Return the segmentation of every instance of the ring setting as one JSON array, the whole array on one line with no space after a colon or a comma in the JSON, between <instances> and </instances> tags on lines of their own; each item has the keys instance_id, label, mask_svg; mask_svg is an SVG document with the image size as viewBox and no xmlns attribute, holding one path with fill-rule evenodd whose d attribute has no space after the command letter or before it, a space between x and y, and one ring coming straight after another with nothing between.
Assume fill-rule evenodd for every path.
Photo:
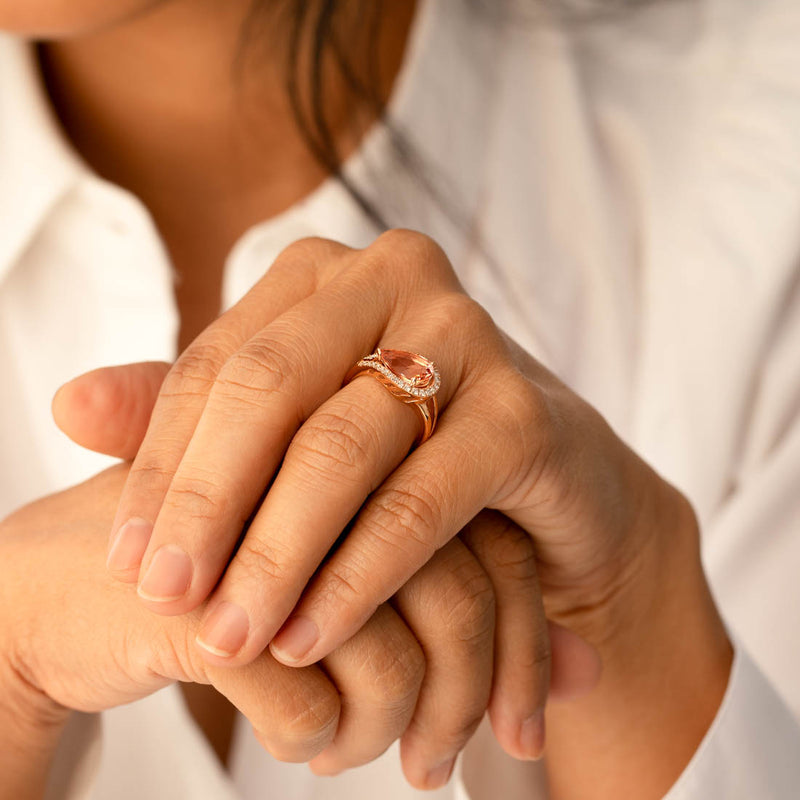
<instances>
[{"instance_id":1,"label":"ring setting","mask_svg":"<svg viewBox=\"0 0 800 800\"><path fill-rule=\"evenodd\" d=\"M406 351L378 347L375 352L359 360L350 370L344 380L345 385L360 374L370 374L386 387L393 396L408 404L414 405L422 418L422 429L413 446L417 446L425 441L432 435L438 416L438 405L436 394L441 386L441 377L433 362L418 354Z\"/></svg>"},{"instance_id":2,"label":"ring setting","mask_svg":"<svg viewBox=\"0 0 800 800\"><path fill-rule=\"evenodd\" d=\"M420 355L404 351L378 348L374 353L358 361L355 367L362 368L370 368L382 374L396 386L409 394L421 399L429 398L437 393L441 385L441 378L434 364Z\"/></svg>"}]
</instances>

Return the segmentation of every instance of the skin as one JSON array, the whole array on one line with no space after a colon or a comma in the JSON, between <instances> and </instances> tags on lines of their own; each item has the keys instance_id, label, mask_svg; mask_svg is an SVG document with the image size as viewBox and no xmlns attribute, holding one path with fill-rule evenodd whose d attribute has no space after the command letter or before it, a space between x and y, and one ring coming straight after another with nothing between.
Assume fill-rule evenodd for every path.
<instances>
[{"instance_id":1,"label":"skin","mask_svg":"<svg viewBox=\"0 0 800 800\"><path fill-rule=\"evenodd\" d=\"M150 207L179 269L196 288L184 295L182 344L204 329L166 376L145 438L125 483L112 527L111 569L120 582L137 583L142 602L166 620L200 614L193 659L231 674L263 660L263 648L296 669L308 669L366 626L385 602L457 541L456 536L484 508L492 508L533 543L543 611L597 646L605 665L600 685L584 700L548 709L548 769L553 797L661 797L684 766L715 714L727 680L732 652L700 566L697 523L687 501L624 446L595 412L502 334L460 288L446 257L429 239L409 232L391 232L362 252L315 239L290 247L240 304L207 328L189 308L212 308L217 298L220 257L245 226L308 192L319 178L292 129L263 67L257 98L274 113L260 128L262 147L219 147L232 130L230 84L217 73L232 60L235 2L219 17L218 4L177 0L157 6L126 7L113 25L104 9L93 22L44 48L49 85L71 138L100 172L137 192ZM441 426L432 439L406 459L417 417L366 376L339 390L343 376L377 341L433 356L444 376ZM534 668L547 660L537 650L528 663L532 707L521 713L510 691L492 688L495 730L508 749L541 744L546 675ZM420 785L439 785L451 767L458 736L427 762L418 757L411 724L410 778ZM146 578L158 551L185 556L188 579L178 592ZM500 638L496 654L525 631L546 642L545 614L502 613L515 632ZM202 98L204 102L154 111L148 93L156 76L166 97ZM223 601L246 619L242 643L218 619ZM257 507L268 479L276 479L235 557L226 568L243 523ZM197 76L182 63L193 54L218 52L226 40L230 58L201 59ZM319 563L355 512L359 514L345 541L317 574ZM465 534L475 553L496 553L494 538ZM157 119L152 141L138 139L140 128L125 121ZM140 56L161 45L174 71ZM495 599L513 597L508 576L497 584ZM478 655L457 662L486 672ZM518 555L493 558L507 566L526 562ZM223 202L209 200L208 188L223 186ZM118 537L131 518L145 522L128 528L125 548ZM337 755L322 771L349 765Z\"/></svg>"},{"instance_id":2,"label":"skin","mask_svg":"<svg viewBox=\"0 0 800 800\"><path fill-rule=\"evenodd\" d=\"M253 50L251 67L234 82L232 65L239 52L240 28L250 0L235 0L222 4L205 0L174 0L167 2L98 3L85 1L68 3L0 4L0 27L45 39L39 50L45 78L57 112L74 145L96 172L134 192L146 203L169 250L173 265L180 276L175 293L182 323L178 345L181 350L218 314L223 259L240 235L255 222L279 212L311 190L326 177L299 137L283 90L282 56L273 45ZM380 91L387 96L400 59L414 3L389 3L380 35ZM203 687L184 687L191 708L225 760L233 720L232 709ZM341 153L348 153L372 118L344 104L339 81L332 79L327 87L328 113ZM192 102L176 103L175 98L189 98Z\"/></svg>"},{"instance_id":3,"label":"skin","mask_svg":"<svg viewBox=\"0 0 800 800\"><path fill-rule=\"evenodd\" d=\"M34 0L23 3L16 0L1 0L0 5L0 29L31 38L66 38L96 32L134 18L164 4L167 0L115 0L114 4L99 0Z\"/></svg>"},{"instance_id":4,"label":"skin","mask_svg":"<svg viewBox=\"0 0 800 800\"><path fill-rule=\"evenodd\" d=\"M210 326L168 373L121 499L113 529L119 534L127 519L154 520L125 530L125 559L117 560L120 539L113 539L109 566L120 581L137 583L143 604L160 614L183 614L211 595L198 642L210 664L246 665L268 645L277 659L300 668L313 663L357 631L372 613L483 508L494 508L525 531L536 544L536 569L548 617L578 633L599 650L604 665L602 681L583 703L548 710L548 767L555 797L661 797L688 761L713 718L726 686L732 651L701 569L697 523L687 500L628 449L591 408L503 334L479 306L463 293L444 254L429 238L409 231L391 231L360 252L320 238L291 245L244 299ZM394 401L376 381L363 377L339 389L346 370L378 340L428 352L450 379L440 390L441 424L431 439L407 457L419 423L413 410ZM164 546L170 555L170 580L162 600L148 570ZM255 506L258 512L229 564L242 521ZM220 625L218 607L239 609L229 630ZM320 563L354 513L347 537L318 570ZM297 618L303 635L312 627L315 638L297 644ZM518 716L512 723L522 738L526 720ZM174 578L186 566L179 593ZM271 490L257 507L267 480ZM595 735L599 718L607 734Z\"/></svg>"},{"instance_id":5,"label":"skin","mask_svg":"<svg viewBox=\"0 0 800 800\"><path fill-rule=\"evenodd\" d=\"M181 316L181 350L217 314L222 257L247 226L292 204L325 177L295 130L275 63L264 55L233 91L231 68L246 2L216 3L178 0L169 3L0 5L0 25L47 39L40 49L43 70L54 105L72 142L97 173L134 191L147 204L182 276L175 293ZM562 657L554 672L553 693L565 697L597 681L597 656L564 630L550 626L551 644L539 625L506 635L507 620L528 617L527 606L543 620L529 543L514 526L490 519L472 524L463 541L443 552L394 598L397 617L393 640L385 626L372 637L389 655L405 644L394 660L399 665L425 663L425 675L416 686L380 669L381 660L371 659L375 674L348 667L348 644L333 655L340 665L337 688L352 721L311 764L317 772L332 773L372 758L403 731L403 764L410 781L421 788L445 782L455 757L488 706L502 745L516 757L538 757L542 746L541 708L547 688L551 650ZM80 443L127 459L135 456L165 370L148 366L114 375L91 376L60 393L54 409L62 427ZM232 705L206 681L184 682L188 703L224 761L229 743ZM381 32L380 86L386 96L399 63L413 3L389 3ZM355 146L360 130L372 121L369 114L346 107L334 75L330 80L328 112L342 153ZM76 678L61 660L38 660L34 689L48 696L50 687ZM510 566L501 562L481 544L489 534L494 541L509 539ZM529 592L494 592L509 568L515 581L529 586ZM400 691L403 699L387 705L380 692L367 703L360 689L365 683L388 695ZM537 718L535 735L522 742L516 719ZM463 610L457 617L432 614L444 598ZM38 606L35 618L59 619L58 612ZM84 707L79 696L57 699L71 707ZM78 509L88 501L85 491L71 496ZM58 632L70 626L56 625L44 635L58 642ZM84 424L87 398L92 398L91 427ZM21 769L27 762L18 758L8 768ZM97 395L117 401L96 406ZM180 105L173 98L203 99ZM525 664L539 664L533 678ZM37 554L27 553L24 562L33 563ZM75 576L62 575L69 586ZM38 763L32 773L44 774Z\"/></svg>"},{"instance_id":6,"label":"skin","mask_svg":"<svg viewBox=\"0 0 800 800\"><path fill-rule=\"evenodd\" d=\"M133 591L113 581L102 568L108 528L130 465L123 464L71 489L33 503L0 522L0 617L5 621L0 636L0 766L9 798L39 798L52 754L71 709L97 711L142 697L175 680L213 686L249 719L266 749L280 760L310 761L317 773L330 773L371 760L400 735L408 779L423 788L429 779L424 756L434 754L441 741L459 750L483 712L490 694L529 680L527 664L540 658L540 642L529 637L510 641L510 621L539 607L535 578L485 552L488 539L505 543L503 551L520 563L532 563L530 543L519 531L486 514L421 572L395 597L396 609L385 604L358 635L317 667L297 670L280 665L266 652L247 667L232 670L207 665L193 644L201 612L166 619L142 610ZM87 375L62 392L58 405L61 424L76 440L125 459L138 449L161 377L168 365L147 365ZM562 663L552 690L563 699L595 683L597 666L576 637L553 625L549 627ZM515 580L514 597L497 596L497 621L492 586L506 585ZM87 426L86 408L78 398L93 394L96 425ZM97 396L126 398L126 407L97 403ZM443 601L462 610L456 617L441 612ZM512 654L498 652L494 641L512 646ZM492 659L502 666L493 676Z\"/></svg>"},{"instance_id":7,"label":"skin","mask_svg":"<svg viewBox=\"0 0 800 800\"><path fill-rule=\"evenodd\" d=\"M114 23L99 27L100 15L68 38L49 39L41 49L44 72L58 114L75 147L98 174L132 191L144 202L153 217L180 278L176 285L176 298L181 316L180 351L218 315L223 262L238 238L254 224L281 212L317 187L328 175L310 154L297 128L284 88L284 42L289 34L268 10L263 22L265 43L245 51L244 69L236 76L233 65L241 54L240 31L252 0L173 0L157 3L129 0ZM351 152L374 119L373 111L349 103L339 75L326 64L326 115L342 157ZM379 34L379 94L387 99L400 63L415 4L406 0L388 0ZM368 44L363 25L352 32L347 17L340 22L358 60ZM81 2L69 12L80 18ZM84 5L84 17L95 6Z\"/></svg>"}]
</instances>

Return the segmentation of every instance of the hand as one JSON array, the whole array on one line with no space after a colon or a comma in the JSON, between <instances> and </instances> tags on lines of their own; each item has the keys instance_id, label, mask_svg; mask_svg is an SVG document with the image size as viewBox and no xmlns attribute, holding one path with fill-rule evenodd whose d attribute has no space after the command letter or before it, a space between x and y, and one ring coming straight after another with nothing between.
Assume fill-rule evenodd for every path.
<instances>
[{"instance_id":1,"label":"hand","mask_svg":"<svg viewBox=\"0 0 800 800\"><path fill-rule=\"evenodd\" d=\"M335 733L339 715L339 695L319 668L294 674L265 654L240 671L215 669L199 658L192 643L201 613L167 620L144 612L130 589L103 577L102 567L107 530L128 471L123 465L101 473L85 483L22 508L0 523L0 674L16 675L38 703L30 708L37 716L63 717L67 709L95 712L143 697L175 680L213 683L246 714L267 745L286 758L306 759L326 745Z\"/></svg>"},{"instance_id":2,"label":"hand","mask_svg":"<svg viewBox=\"0 0 800 800\"><path fill-rule=\"evenodd\" d=\"M23 685L32 687L31 715L59 719L66 708L94 712L140 698L175 680L212 683L232 700L250 720L267 749L282 760L310 760L318 772L329 773L372 760L405 730L403 760L410 781L421 788L444 784L452 768L452 759L465 743L486 708L491 682L494 625L491 586L465 547L455 541L412 580L396 600L403 614L414 623L426 654L390 606L382 606L363 630L323 662L334 686L316 666L298 671L278 664L267 652L243 669L231 670L207 665L192 644L200 613L169 619L155 617L140 607L131 591L104 578L99 566L108 525L127 470L118 466L81 485L28 506L2 522L0 545L3 567L0 612L5 623L0 662L26 678ZM461 614L456 620L441 612L442 599L457 604ZM530 588L517 599L517 607L530 603ZM510 660L528 659L531 655L517 651ZM441 597L432 597L433 585L444 592Z\"/></svg>"},{"instance_id":3,"label":"hand","mask_svg":"<svg viewBox=\"0 0 800 800\"><path fill-rule=\"evenodd\" d=\"M428 789L443 782L451 770L453 757L464 745L488 706L497 737L508 752L520 758L539 756L544 740L540 710L546 694L549 665L545 627L537 589L531 541L514 524L497 514L483 513L461 533L466 546L456 539L446 546L402 588L392 602L417 639L411 642L396 635L389 626L373 626L358 637L358 650L374 640L373 651L387 656L393 665L417 663L421 647L426 662L418 697L404 667L405 684L380 667L373 677L348 665L337 650L341 668L337 673L340 690L347 688L354 697L342 696L345 711L354 703L360 718L350 726L361 735L349 741L341 737L311 763L316 772L327 774L369 759L386 746L387 731L399 729L385 723L381 732L370 729L364 719L399 716L380 693L395 692L407 704L399 718L407 723L414 704L413 717L401 740L401 753L406 773L414 786ZM53 409L60 427L79 444L123 458L132 458L141 443L161 383L170 368L167 364L149 363L97 370L78 378L59 391ZM599 665L595 653L567 631L551 624L549 636L553 652L552 695L564 699L589 690L596 682ZM364 694L364 682L378 683L378 693ZM379 660L373 654L370 662L374 674ZM534 718L523 730L520 721ZM370 744L365 750L358 737ZM353 640L339 650L347 651Z\"/></svg>"},{"instance_id":4,"label":"hand","mask_svg":"<svg viewBox=\"0 0 800 800\"><path fill-rule=\"evenodd\" d=\"M611 796L632 791L656 796L692 752L718 705L730 665L730 646L701 569L697 523L687 501L629 450L593 410L499 331L485 313L463 294L443 253L426 236L394 230L361 252L320 240L304 240L287 249L249 294L188 347L166 379L144 443L137 457L115 519L110 564L119 578L136 581L147 606L167 614L187 612L214 590L199 638L213 663L241 664L257 656L267 642L284 663L311 664L354 633L377 607L485 506L506 514L534 539L539 577L548 614L596 644L604 660L604 679L568 726L560 725L549 763L563 796L585 796L599 770L612 770L605 786ZM406 457L418 429L418 419L374 381L361 378L339 388L349 367L378 344L421 352L435 361L443 374L441 423L432 439ZM617 734L613 742L579 735L599 719ZM352 525L334 553L319 566L350 521ZM669 699L653 688L673 680ZM253 519L230 564L245 520Z\"/></svg>"},{"instance_id":5,"label":"hand","mask_svg":"<svg viewBox=\"0 0 800 800\"><path fill-rule=\"evenodd\" d=\"M186 613L213 593L201 635L211 663L247 663L271 641L306 589L293 617L272 644L273 653L288 664L312 664L358 630L374 611L484 507L495 508L513 519L536 540L539 574L554 614L573 620L603 606L637 573L643 555L670 535L676 515L686 519L685 501L622 444L598 415L498 330L483 310L463 293L443 252L425 236L394 230L361 252L325 240L304 240L288 248L256 286L191 345L167 375L144 442L134 462L115 520L109 565L118 579L139 582L139 592L150 609L167 614ZM348 368L378 343L422 351L438 364L443 375L441 424L432 439L405 458L420 425L414 411L393 399L376 381L361 378L340 389ZM354 518L353 527L331 558L314 574L338 536ZM228 564L246 520L253 520L232 562Z\"/></svg>"}]
</instances>

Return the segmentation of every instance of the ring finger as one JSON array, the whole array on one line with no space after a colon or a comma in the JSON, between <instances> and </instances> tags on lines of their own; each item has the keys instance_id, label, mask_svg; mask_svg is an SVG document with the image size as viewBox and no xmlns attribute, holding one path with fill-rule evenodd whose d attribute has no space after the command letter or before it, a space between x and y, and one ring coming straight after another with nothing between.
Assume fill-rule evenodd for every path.
<instances>
[{"instance_id":1,"label":"ring finger","mask_svg":"<svg viewBox=\"0 0 800 800\"><path fill-rule=\"evenodd\" d=\"M402 461L422 426L417 410L397 401L377 380L364 378L349 383L313 413L292 439L280 469L210 603L198 640L213 664L223 660L232 665L246 663L264 649L286 619L315 570L367 498ZM417 341L442 341L445 323L435 318L421 320L414 334L388 331L386 338L413 348ZM442 390L445 403L457 384L457 373ZM444 360L457 340L451 336Z\"/></svg>"}]
</instances>

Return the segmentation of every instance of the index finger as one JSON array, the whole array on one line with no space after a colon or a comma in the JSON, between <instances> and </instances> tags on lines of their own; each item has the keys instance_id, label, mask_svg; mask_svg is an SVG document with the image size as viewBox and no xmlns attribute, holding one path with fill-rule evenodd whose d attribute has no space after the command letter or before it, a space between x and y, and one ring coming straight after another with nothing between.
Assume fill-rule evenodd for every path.
<instances>
[{"instance_id":1,"label":"index finger","mask_svg":"<svg viewBox=\"0 0 800 800\"><path fill-rule=\"evenodd\" d=\"M328 240L316 239L296 243L281 254L264 277L234 306L208 327L177 360L162 384L145 436L137 453L120 499L110 535L108 567L117 579L130 583L138 580L140 564L150 538L152 527L172 479L205 408L208 394L218 373L233 354L260 329L316 290L322 263L340 258L351 250L343 245Z\"/></svg>"}]
</instances>

